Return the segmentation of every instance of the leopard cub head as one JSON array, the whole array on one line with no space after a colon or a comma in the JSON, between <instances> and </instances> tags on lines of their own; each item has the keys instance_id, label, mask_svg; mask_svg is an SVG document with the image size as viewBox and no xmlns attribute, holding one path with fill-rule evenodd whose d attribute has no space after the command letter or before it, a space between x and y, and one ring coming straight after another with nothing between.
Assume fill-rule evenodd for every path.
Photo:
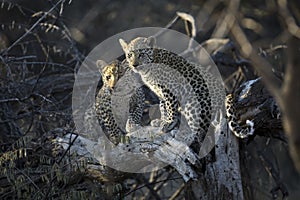
<instances>
[{"instance_id":1,"label":"leopard cub head","mask_svg":"<svg viewBox=\"0 0 300 200\"><path fill-rule=\"evenodd\" d=\"M154 53L153 48L155 44L155 39L152 37L147 38L145 37L138 37L131 41L127 44L123 39L119 39L120 44L125 54L127 62L128 62L130 67L134 68L140 65L151 63L153 63L154 57Z\"/></svg>"},{"instance_id":2,"label":"leopard cub head","mask_svg":"<svg viewBox=\"0 0 300 200\"><path fill-rule=\"evenodd\" d=\"M110 89L113 89L116 84L117 81L119 77L119 68L120 64L119 61L113 61L112 63L108 64L104 61L102 60L97 60L97 65L100 69L101 74L102 78L103 84L109 86Z\"/></svg>"}]
</instances>

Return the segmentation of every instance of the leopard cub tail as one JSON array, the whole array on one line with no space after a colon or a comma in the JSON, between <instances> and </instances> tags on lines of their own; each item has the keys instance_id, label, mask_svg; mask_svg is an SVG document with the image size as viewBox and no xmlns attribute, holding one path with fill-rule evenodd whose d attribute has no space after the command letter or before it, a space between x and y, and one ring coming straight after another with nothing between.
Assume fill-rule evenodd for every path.
<instances>
[{"instance_id":1,"label":"leopard cub tail","mask_svg":"<svg viewBox=\"0 0 300 200\"><path fill-rule=\"evenodd\" d=\"M254 131L254 122L250 120L246 120L246 124L242 125L239 124L238 119L234 105L234 98L232 94L228 94L226 97L225 103L226 109L227 120L229 128L237 137L241 138L245 138L249 136L249 135L253 135Z\"/></svg>"}]
</instances>

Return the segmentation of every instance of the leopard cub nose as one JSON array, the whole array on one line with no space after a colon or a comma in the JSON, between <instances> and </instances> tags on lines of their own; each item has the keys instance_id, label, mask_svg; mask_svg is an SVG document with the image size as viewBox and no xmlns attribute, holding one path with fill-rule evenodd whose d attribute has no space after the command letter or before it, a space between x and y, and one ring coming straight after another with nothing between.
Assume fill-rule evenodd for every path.
<instances>
[{"instance_id":1,"label":"leopard cub nose","mask_svg":"<svg viewBox=\"0 0 300 200\"><path fill-rule=\"evenodd\" d=\"M136 67L140 64L137 62L133 62L132 65L134 67Z\"/></svg>"}]
</instances>

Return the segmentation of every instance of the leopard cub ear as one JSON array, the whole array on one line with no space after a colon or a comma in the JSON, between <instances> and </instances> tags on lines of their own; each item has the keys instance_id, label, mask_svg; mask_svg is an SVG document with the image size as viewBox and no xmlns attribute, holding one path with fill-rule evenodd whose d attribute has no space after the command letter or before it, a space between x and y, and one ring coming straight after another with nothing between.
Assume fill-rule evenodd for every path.
<instances>
[{"instance_id":1,"label":"leopard cub ear","mask_svg":"<svg viewBox=\"0 0 300 200\"><path fill-rule=\"evenodd\" d=\"M106 65L107 67L107 63L103 60L97 60L96 63L96 65L99 71L101 72Z\"/></svg>"},{"instance_id":2,"label":"leopard cub ear","mask_svg":"<svg viewBox=\"0 0 300 200\"><path fill-rule=\"evenodd\" d=\"M124 40L120 38L119 41L120 44L124 52L126 53L128 49L128 45L125 40Z\"/></svg>"},{"instance_id":3,"label":"leopard cub ear","mask_svg":"<svg viewBox=\"0 0 300 200\"><path fill-rule=\"evenodd\" d=\"M146 41L148 46L153 47L156 45L156 39L154 37L150 36L151 37L148 37Z\"/></svg>"}]
</instances>

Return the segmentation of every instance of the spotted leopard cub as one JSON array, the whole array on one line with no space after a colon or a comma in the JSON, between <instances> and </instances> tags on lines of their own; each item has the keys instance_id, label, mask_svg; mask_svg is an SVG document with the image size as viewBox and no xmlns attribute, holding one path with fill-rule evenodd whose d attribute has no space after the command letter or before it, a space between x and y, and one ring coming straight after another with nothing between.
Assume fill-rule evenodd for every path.
<instances>
[{"instance_id":1,"label":"spotted leopard cub","mask_svg":"<svg viewBox=\"0 0 300 200\"><path fill-rule=\"evenodd\" d=\"M111 108L111 97L113 88L115 85L118 79L118 73L119 63L117 62L112 62L111 64L107 65L104 61L98 60L96 65L100 68L102 79L103 84L96 97L95 105L96 115L103 131L106 135L115 145L118 144L122 136L125 135L124 133L118 126Z\"/></svg>"},{"instance_id":2,"label":"spotted leopard cub","mask_svg":"<svg viewBox=\"0 0 300 200\"><path fill-rule=\"evenodd\" d=\"M114 116L112 108L112 103L111 99L113 90L116 84L120 77L124 74L126 70L123 65L119 61L115 61L107 65L103 60L98 60L96 65L100 68L103 84L96 97L96 101L95 105L96 115L103 131L110 140L116 145L125 138L125 134L119 127ZM129 115L128 120L126 126L131 127L135 127L139 125L141 121L143 112L144 104L144 94L142 88L138 88L130 99Z\"/></svg>"},{"instance_id":3,"label":"spotted leopard cub","mask_svg":"<svg viewBox=\"0 0 300 200\"><path fill-rule=\"evenodd\" d=\"M212 115L217 107L221 108L224 104L225 94L224 97L221 89L225 86L203 67L190 62L184 58L176 54L164 49L159 49L154 46L154 38L148 38L138 37L128 44L122 39L119 40L125 54L130 67L141 76L142 80L160 99L160 106L162 118L162 130L166 132L172 129L177 123L178 119L177 115L179 111L185 118L192 132L192 135L196 135L201 143L210 125ZM235 120L237 119L234 112L227 112L230 128L236 135L240 136L249 131L248 127L242 129ZM233 103L227 100L227 106ZM233 110L233 105L230 109Z\"/></svg>"},{"instance_id":4,"label":"spotted leopard cub","mask_svg":"<svg viewBox=\"0 0 300 200\"><path fill-rule=\"evenodd\" d=\"M219 83L215 81L212 76L203 69L197 67L182 57L176 54L166 50L153 47L154 41L150 38L144 38L140 37L135 39L128 44L122 39L119 40L124 52L125 52L126 58L132 70L140 75L144 84L150 88L160 99L161 123L162 130L165 132L172 130L174 126L178 123L178 113L180 112L185 118L191 130L193 138L197 137L201 143L203 140L205 135L210 125L212 109L212 103L218 104L215 99L211 99L211 97L207 82L210 81L212 86L217 88L219 87Z\"/></svg>"}]
</instances>

